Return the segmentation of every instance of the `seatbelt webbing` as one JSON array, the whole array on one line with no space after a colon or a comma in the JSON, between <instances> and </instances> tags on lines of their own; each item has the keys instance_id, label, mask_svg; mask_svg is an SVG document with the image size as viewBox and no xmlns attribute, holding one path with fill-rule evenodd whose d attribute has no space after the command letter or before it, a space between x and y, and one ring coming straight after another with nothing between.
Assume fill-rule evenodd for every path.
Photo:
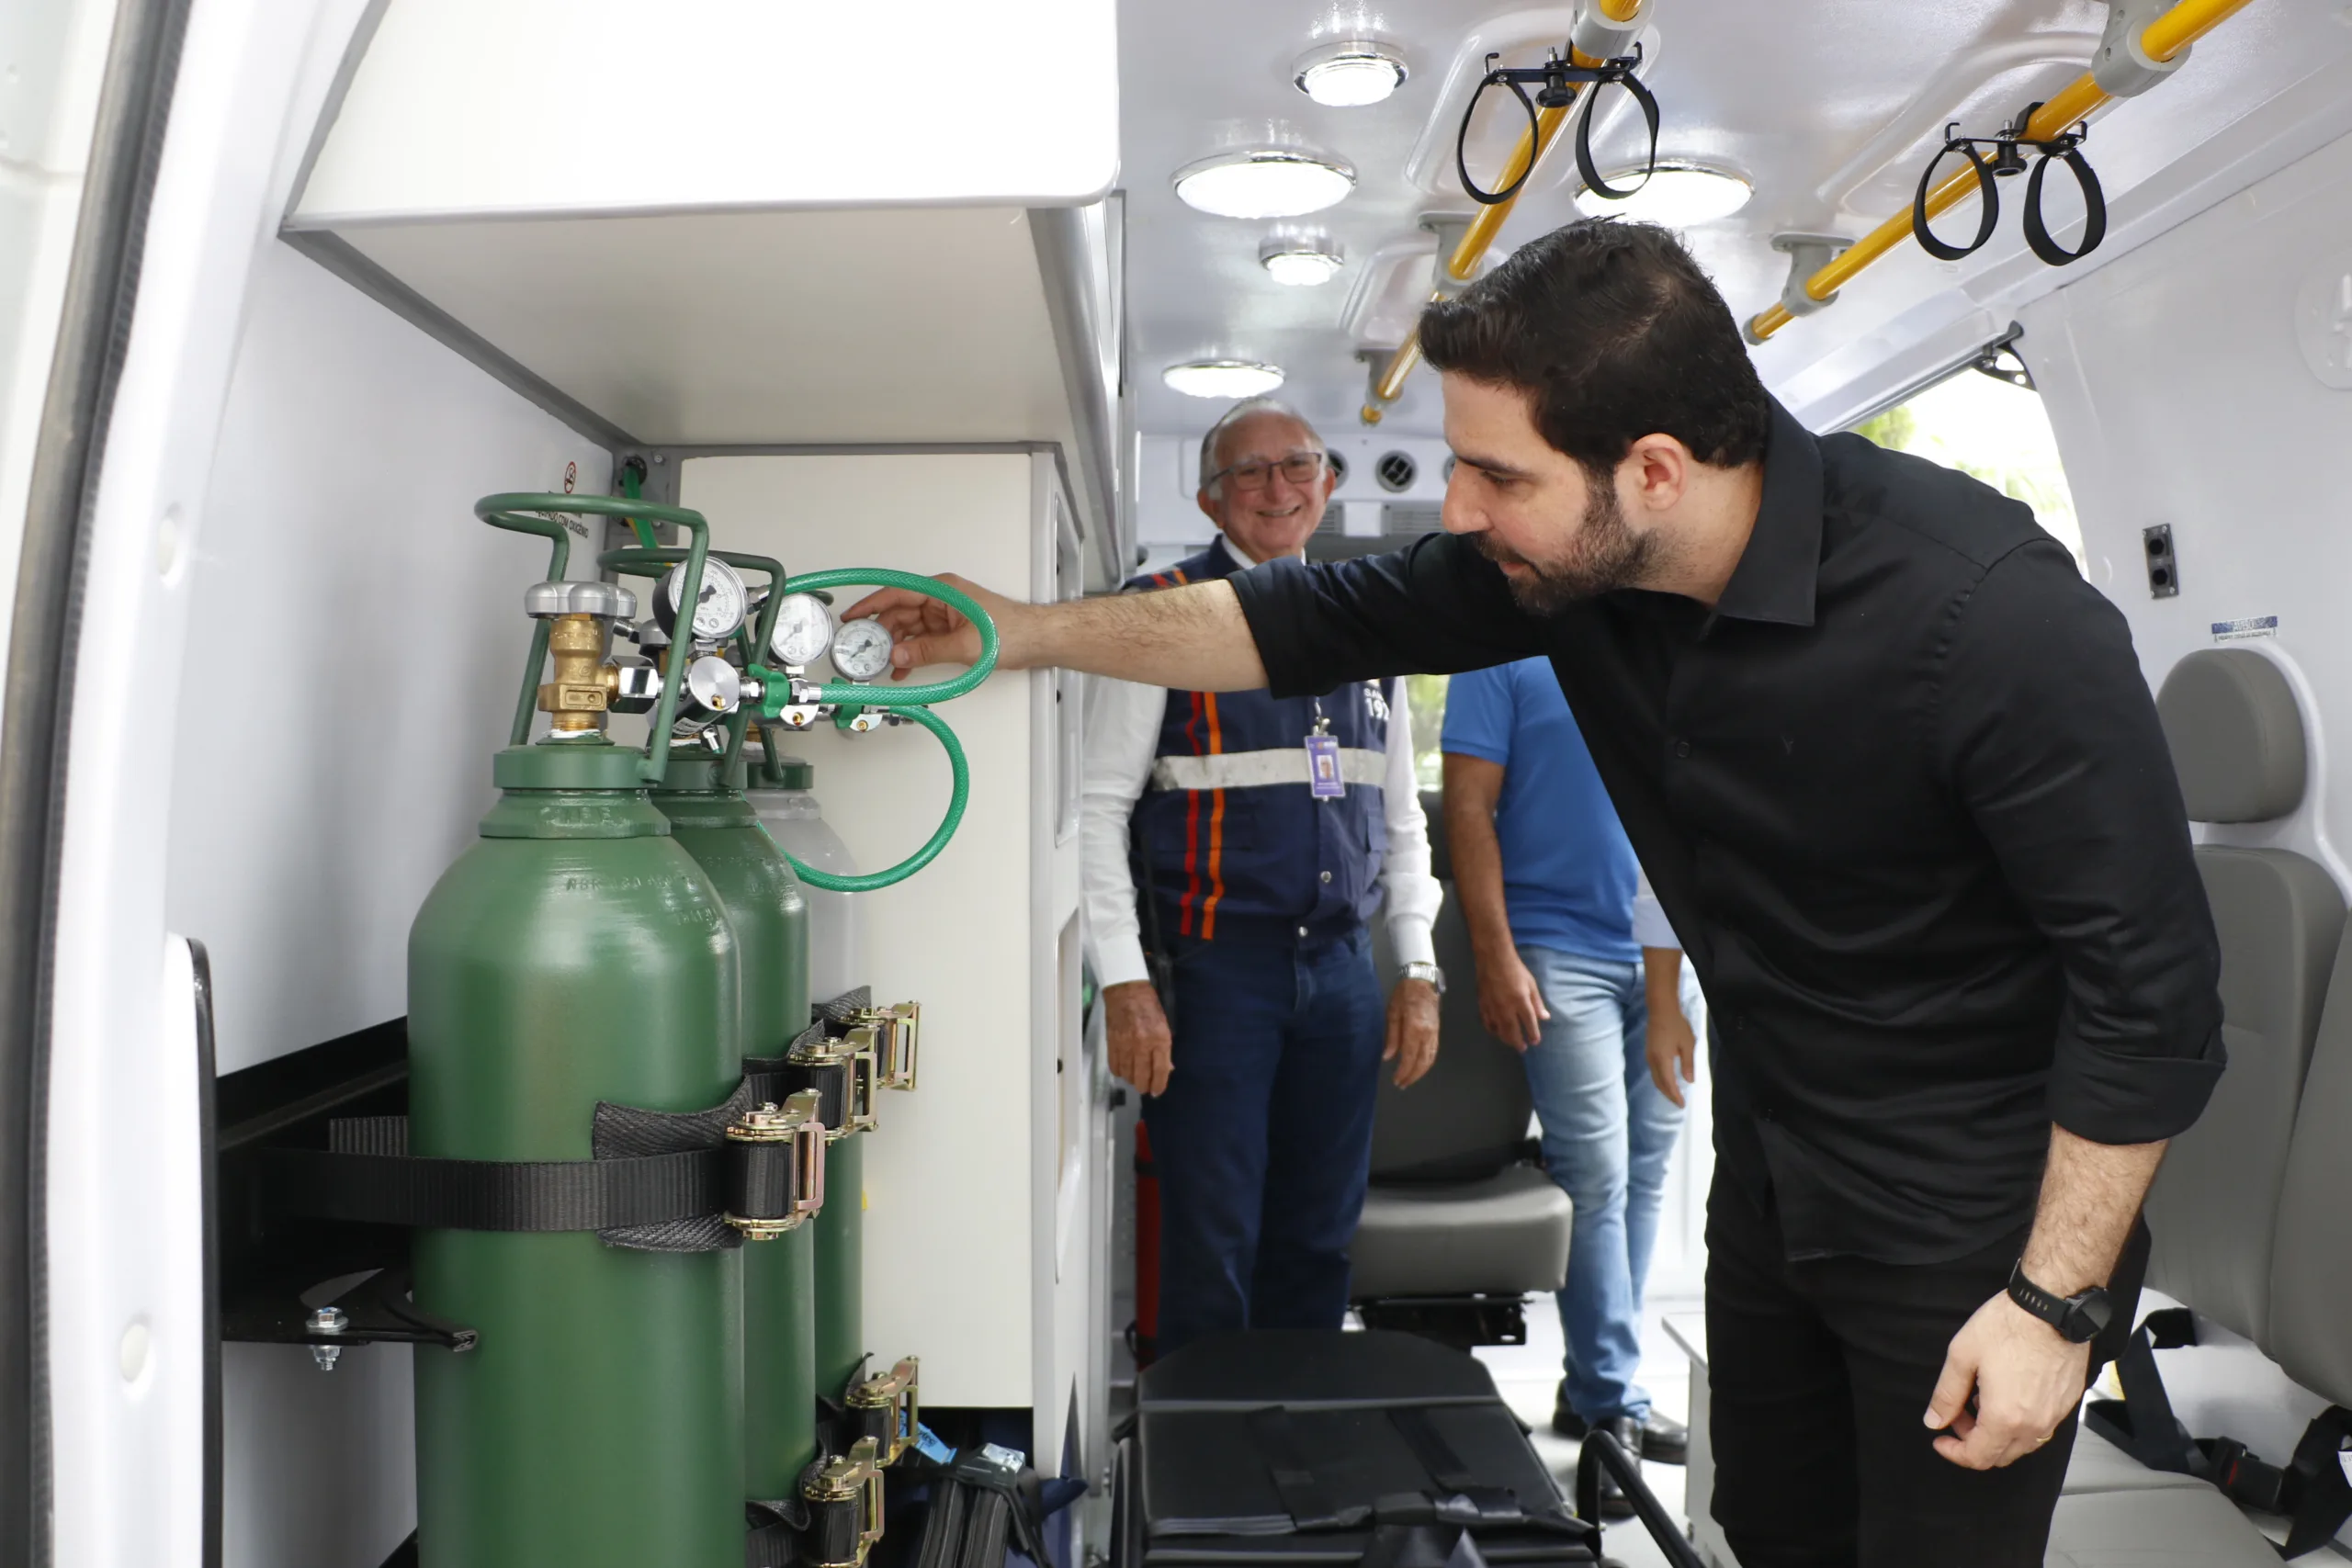
<instances>
[{"instance_id":1,"label":"seatbelt webbing","mask_svg":"<svg viewBox=\"0 0 2352 1568\"><path fill-rule=\"evenodd\" d=\"M1340 1514L1305 1456L1288 1410L1276 1404L1253 1411L1248 1418L1250 1429L1283 1504L1291 1516L1294 1529L1299 1531L1343 1529L1360 1524L1369 1517L1369 1509L1358 1508Z\"/></svg>"}]
</instances>

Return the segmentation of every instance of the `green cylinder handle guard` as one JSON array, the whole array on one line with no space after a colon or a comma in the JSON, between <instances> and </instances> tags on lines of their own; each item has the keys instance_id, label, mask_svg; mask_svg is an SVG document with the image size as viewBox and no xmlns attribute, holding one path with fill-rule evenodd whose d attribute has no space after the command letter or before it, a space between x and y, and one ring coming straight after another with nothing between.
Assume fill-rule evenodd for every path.
<instances>
[{"instance_id":1,"label":"green cylinder handle guard","mask_svg":"<svg viewBox=\"0 0 2352 1568\"><path fill-rule=\"evenodd\" d=\"M485 496L475 502L476 517L496 527L554 539L549 579L560 578L569 560L569 530L552 517L534 514L571 513L670 523L687 528L693 536L680 602L690 605L698 603L704 564L708 549L708 524L699 512L627 498L540 492L509 492ZM665 775L684 660L670 660L639 775L647 784L658 784ZM535 627L511 744L526 744L548 643L550 627L543 621Z\"/></svg>"},{"instance_id":2,"label":"green cylinder handle guard","mask_svg":"<svg viewBox=\"0 0 2352 1568\"><path fill-rule=\"evenodd\" d=\"M937 598L965 615L981 635L981 655L967 671L947 681L917 685L874 685L846 682L828 682L818 691L817 701L897 714L926 728L940 740L951 766L951 795L945 814L929 840L909 858L882 872L852 875L836 874L808 866L786 854L795 872L807 885L827 891L862 893L889 886L915 874L933 860L957 829L968 801L968 770L965 753L950 728L928 705L970 693L994 671L999 656L999 637L990 615L967 594L934 579L889 568L825 570L791 579L770 600L775 606L785 594L857 585L906 589ZM772 721L792 702L788 678L781 671L753 664L747 672L763 682L762 716L763 735L775 735Z\"/></svg>"}]
</instances>

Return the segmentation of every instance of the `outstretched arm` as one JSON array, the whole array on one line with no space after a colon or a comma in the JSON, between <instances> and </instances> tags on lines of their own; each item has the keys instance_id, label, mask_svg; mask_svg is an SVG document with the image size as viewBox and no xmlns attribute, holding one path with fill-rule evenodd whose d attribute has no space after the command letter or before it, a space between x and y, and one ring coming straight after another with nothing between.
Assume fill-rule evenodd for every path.
<instances>
[{"instance_id":1,"label":"outstretched arm","mask_svg":"<svg viewBox=\"0 0 2352 1568\"><path fill-rule=\"evenodd\" d=\"M1146 593L1126 593L1042 605L1025 604L994 593L952 573L938 576L979 602L996 623L1000 641L999 668L1063 667L1176 690L1224 692L1266 686L1267 673L1233 589L1222 580ZM914 668L939 663L970 664L979 657L979 635L962 615L944 604L911 591L892 589L867 595L844 611L843 619L878 617L896 639L893 679L903 680Z\"/></svg>"}]
</instances>

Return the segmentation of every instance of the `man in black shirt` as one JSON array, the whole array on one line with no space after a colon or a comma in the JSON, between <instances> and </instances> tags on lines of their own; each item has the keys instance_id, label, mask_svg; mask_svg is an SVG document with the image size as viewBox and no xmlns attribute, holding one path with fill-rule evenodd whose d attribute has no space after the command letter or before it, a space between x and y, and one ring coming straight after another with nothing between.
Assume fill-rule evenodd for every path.
<instances>
[{"instance_id":1,"label":"man in black shirt","mask_svg":"<svg viewBox=\"0 0 2352 1568\"><path fill-rule=\"evenodd\" d=\"M1193 689L1321 690L1345 680L1549 657L1658 896L1696 964L1713 1012L1718 1165L1709 1213L1708 1312L1716 1516L1743 1564L2039 1565L2098 1334L2127 1331L2145 1244L2137 1213L2167 1140L2195 1122L2222 1068L2217 951L2167 751L2123 621L2021 506L1968 478L1845 434L1815 439L1764 393L1720 296L1665 230L1598 220L1547 234L1422 321L1421 344L1443 378L1447 439L1457 456L1440 535L1392 555L1316 567L1290 561L1161 595L1034 608L992 597L1007 667L1057 664ZM975 656L975 634L932 601L888 593L865 602L901 633L900 665Z\"/></svg>"}]
</instances>

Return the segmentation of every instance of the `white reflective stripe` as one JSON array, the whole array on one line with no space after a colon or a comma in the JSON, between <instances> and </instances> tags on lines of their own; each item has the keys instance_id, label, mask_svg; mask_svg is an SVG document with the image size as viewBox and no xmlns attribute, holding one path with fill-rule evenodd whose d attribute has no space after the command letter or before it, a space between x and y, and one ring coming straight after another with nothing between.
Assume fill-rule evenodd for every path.
<instances>
[{"instance_id":1,"label":"white reflective stripe","mask_svg":"<svg viewBox=\"0 0 2352 1568\"><path fill-rule=\"evenodd\" d=\"M1307 755L1304 742L1283 749L1199 756L1164 756L1156 760L1149 780L1151 789L1199 791L1289 784L1306 785L1308 782ZM1342 778L1348 785L1378 788L1384 784L1387 762L1385 753L1359 748L1341 748L1339 753Z\"/></svg>"}]
</instances>

